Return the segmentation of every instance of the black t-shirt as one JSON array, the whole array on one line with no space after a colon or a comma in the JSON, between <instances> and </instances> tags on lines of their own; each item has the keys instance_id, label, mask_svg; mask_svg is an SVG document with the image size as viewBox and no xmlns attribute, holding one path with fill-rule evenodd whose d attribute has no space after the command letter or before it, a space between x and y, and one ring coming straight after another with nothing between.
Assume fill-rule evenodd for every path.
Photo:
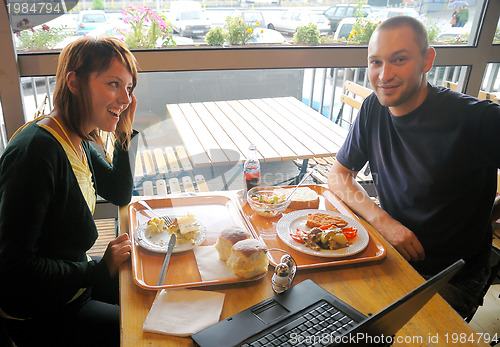
<instances>
[{"instance_id":1,"label":"black t-shirt","mask_svg":"<svg viewBox=\"0 0 500 347\"><path fill-rule=\"evenodd\" d=\"M485 266L491 245L491 230L489 219L495 195L497 170L500 166L500 105L488 101L484 101L440 87L429 85L429 96L417 109L406 115L397 117L392 115L387 108L382 106L373 93L366 99L354 124L344 144L337 155L339 162L348 169L358 171L369 161L374 181L382 208L394 218L414 232L424 247L426 260L411 264L422 274L435 274L461 257L467 261L462 272L464 276L472 273Z\"/></svg>"}]
</instances>

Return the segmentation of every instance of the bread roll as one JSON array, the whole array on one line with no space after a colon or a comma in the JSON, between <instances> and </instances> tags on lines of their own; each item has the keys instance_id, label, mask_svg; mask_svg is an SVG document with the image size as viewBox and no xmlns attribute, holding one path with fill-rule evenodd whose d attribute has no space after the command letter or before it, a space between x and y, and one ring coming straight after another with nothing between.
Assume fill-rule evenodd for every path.
<instances>
[{"instance_id":1,"label":"bread roll","mask_svg":"<svg viewBox=\"0 0 500 347\"><path fill-rule=\"evenodd\" d=\"M242 240L250 238L250 234L244 229L240 227L236 226L231 226L231 227L224 229L220 234L214 246L218 252L220 260L226 261L230 256L233 245Z\"/></svg>"},{"instance_id":2,"label":"bread roll","mask_svg":"<svg viewBox=\"0 0 500 347\"><path fill-rule=\"evenodd\" d=\"M266 253L267 248L265 244L255 239L247 239L238 242L232 247L231 254L227 262L227 266L239 277L246 278L244 279L252 278L268 271L268 259Z\"/></svg>"},{"instance_id":3,"label":"bread roll","mask_svg":"<svg viewBox=\"0 0 500 347\"><path fill-rule=\"evenodd\" d=\"M287 207L290 209L317 209L319 206L319 195L315 191L308 187L299 187L292 196L290 205ZM275 189L275 193L282 192L288 196L294 188L289 188L285 189L283 188Z\"/></svg>"}]
</instances>

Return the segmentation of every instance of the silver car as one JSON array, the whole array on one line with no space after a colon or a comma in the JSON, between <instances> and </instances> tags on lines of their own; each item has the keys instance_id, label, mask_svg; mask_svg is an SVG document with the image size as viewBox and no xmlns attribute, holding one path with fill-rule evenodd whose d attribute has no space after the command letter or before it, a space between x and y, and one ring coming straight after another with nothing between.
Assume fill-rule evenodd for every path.
<instances>
[{"instance_id":1,"label":"silver car","mask_svg":"<svg viewBox=\"0 0 500 347\"><path fill-rule=\"evenodd\" d=\"M275 30L287 34L294 34L299 26L306 25L311 23L316 24L319 31L320 31L320 35L327 35L330 30L329 21L327 17L323 15L321 11L301 10L291 10L284 12L284 14L276 20L268 22L267 28Z\"/></svg>"}]
</instances>

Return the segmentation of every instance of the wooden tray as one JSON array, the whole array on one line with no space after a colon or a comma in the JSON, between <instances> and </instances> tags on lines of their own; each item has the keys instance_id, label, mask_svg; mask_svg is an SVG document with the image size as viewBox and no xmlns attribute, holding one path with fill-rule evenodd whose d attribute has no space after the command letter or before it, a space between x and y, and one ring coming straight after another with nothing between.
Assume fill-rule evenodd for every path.
<instances>
[{"instance_id":1,"label":"wooden tray","mask_svg":"<svg viewBox=\"0 0 500 347\"><path fill-rule=\"evenodd\" d=\"M160 215L183 215L189 212L195 215L199 222L207 228L207 238L200 246L213 245L224 228L235 225L248 229L238 206L239 202L235 202L235 195L230 193L215 194L206 194L197 196L164 198L160 199L152 199L144 200ZM266 274L247 280L241 279L202 281L194 254L192 250L180 253L172 253L164 284L160 286L156 285L165 254L149 251L132 242L132 267L134 280L137 285L145 289L156 290L164 288L205 286L257 280L265 276ZM129 224L129 235L133 241L136 227L154 217L139 203L135 202L130 204L128 208ZM253 237L257 236L249 230Z\"/></svg>"},{"instance_id":2,"label":"wooden tray","mask_svg":"<svg viewBox=\"0 0 500 347\"><path fill-rule=\"evenodd\" d=\"M386 253L386 249L377 237L367 228L370 239L367 247L361 252L351 256L340 258L327 258L308 255L298 251L290 247L281 240L276 233L276 226L281 217L269 218L262 217L255 213L248 204L243 202L239 205L243 213L249 229L270 248L276 248L281 249L290 254L295 259L298 268L307 268L344 265L349 264L376 261L385 257ZM314 190L320 195L320 204L318 209L335 211L359 221L362 225L367 225L361 220L342 203L326 186L318 185L304 185ZM279 252L269 252L270 263L274 266L278 264L283 253ZM288 208L285 213L294 211Z\"/></svg>"}]
</instances>

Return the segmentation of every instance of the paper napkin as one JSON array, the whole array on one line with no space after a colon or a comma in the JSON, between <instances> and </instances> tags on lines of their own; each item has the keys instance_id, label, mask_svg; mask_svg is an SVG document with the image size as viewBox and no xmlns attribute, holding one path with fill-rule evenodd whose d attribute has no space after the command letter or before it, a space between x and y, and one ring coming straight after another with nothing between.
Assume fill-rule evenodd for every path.
<instances>
[{"instance_id":1,"label":"paper napkin","mask_svg":"<svg viewBox=\"0 0 500 347\"><path fill-rule=\"evenodd\" d=\"M225 293L186 289L170 289L166 290L162 290L157 296L143 324L143 331L180 336L189 336L210 326L217 323L219 320L224 301Z\"/></svg>"},{"instance_id":2,"label":"paper napkin","mask_svg":"<svg viewBox=\"0 0 500 347\"><path fill-rule=\"evenodd\" d=\"M238 277L227 267L226 262L220 260L218 252L213 245L211 246L200 246L193 249L196 260L201 277L203 281L237 279Z\"/></svg>"}]
</instances>

